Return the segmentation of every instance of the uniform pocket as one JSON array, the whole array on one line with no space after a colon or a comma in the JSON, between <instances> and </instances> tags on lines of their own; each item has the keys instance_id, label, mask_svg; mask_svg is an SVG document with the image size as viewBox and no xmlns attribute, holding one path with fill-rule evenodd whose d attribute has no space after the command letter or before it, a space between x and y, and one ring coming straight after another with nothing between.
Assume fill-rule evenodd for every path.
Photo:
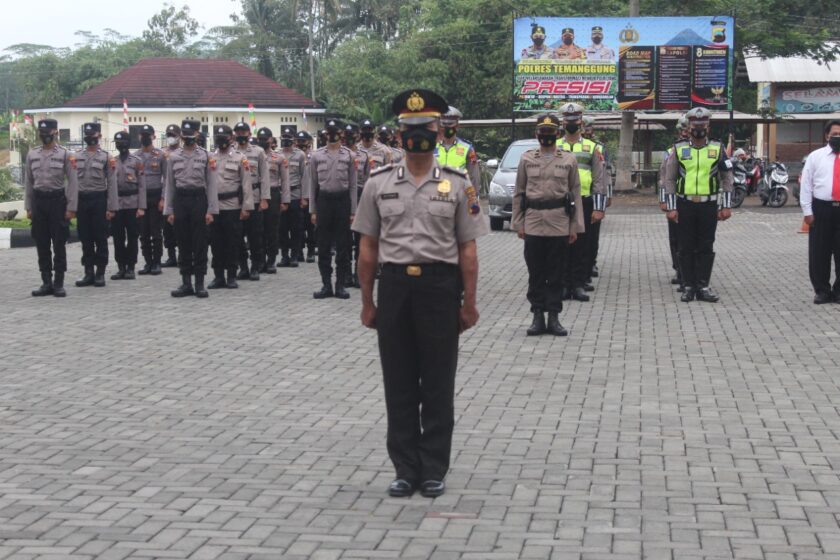
<instances>
[{"instance_id":1,"label":"uniform pocket","mask_svg":"<svg viewBox=\"0 0 840 560\"><path fill-rule=\"evenodd\" d=\"M402 201L394 200L392 201L383 201L379 206L380 216L384 218L387 217L395 216L404 214L405 210L405 205Z\"/></svg>"},{"instance_id":2,"label":"uniform pocket","mask_svg":"<svg viewBox=\"0 0 840 560\"><path fill-rule=\"evenodd\" d=\"M429 213L436 216L449 219L454 218L456 204L437 201L431 201L428 208Z\"/></svg>"}]
</instances>

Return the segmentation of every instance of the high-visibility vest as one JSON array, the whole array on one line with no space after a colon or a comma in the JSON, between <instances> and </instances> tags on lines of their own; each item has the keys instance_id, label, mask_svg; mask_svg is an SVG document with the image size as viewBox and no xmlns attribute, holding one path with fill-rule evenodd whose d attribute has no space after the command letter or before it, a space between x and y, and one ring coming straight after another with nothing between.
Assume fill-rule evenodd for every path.
<instances>
[{"instance_id":1,"label":"high-visibility vest","mask_svg":"<svg viewBox=\"0 0 840 560\"><path fill-rule=\"evenodd\" d=\"M472 147L470 144L458 138L452 146L446 147L442 143L438 143L435 152L435 156L438 162L442 166L447 166L455 169L466 170L469 152Z\"/></svg>"},{"instance_id":2,"label":"high-visibility vest","mask_svg":"<svg viewBox=\"0 0 840 560\"><path fill-rule=\"evenodd\" d=\"M717 193L719 189L719 167L721 158L724 152L721 142L711 141L702 147L694 147L688 142L680 142L674 145L675 152L679 166L680 177L677 182L676 189L677 194L688 196L709 196Z\"/></svg>"},{"instance_id":3,"label":"high-visibility vest","mask_svg":"<svg viewBox=\"0 0 840 560\"><path fill-rule=\"evenodd\" d=\"M577 162L581 186L581 196L590 196L591 192L592 178L592 163L597 146L596 142L582 137L578 143L570 144L563 139L558 140L558 147L570 152L575 158Z\"/></svg>"}]
</instances>

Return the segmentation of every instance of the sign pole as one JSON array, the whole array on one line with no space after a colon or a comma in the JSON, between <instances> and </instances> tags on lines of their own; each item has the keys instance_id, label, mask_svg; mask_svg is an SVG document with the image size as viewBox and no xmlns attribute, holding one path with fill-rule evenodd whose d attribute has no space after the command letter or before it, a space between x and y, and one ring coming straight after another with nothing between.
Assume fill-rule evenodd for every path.
<instances>
[{"instance_id":1,"label":"sign pole","mask_svg":"<svg viewBox=\"0 0 840 560\"><path fill-rule=\"evenodd\" d=\"M516 140L515 128L516 124L515 109L516 93L516 56L514 39L515 37L515 30L516 12L512 12L511 33L512 50L513 52L511 74L511 143Z\"/></svg>"},{"instance_id":2,"label":"sign pole","mask_svg":"<svg viewBox=\"0 0 840 560\"><path fill-rule=\"evenodd\" d=\"M729 76L729 85L730 89L729 98L729 130L731 150L734 153L735 145L734 122L734 103L735 81L735 69L737 62L735 49L736 41L736 10L733 8L732 15L733 26L732 35L732 64L730 65ZM732 153L728 154L731 158Z\"/></svg>"}]
</instances>

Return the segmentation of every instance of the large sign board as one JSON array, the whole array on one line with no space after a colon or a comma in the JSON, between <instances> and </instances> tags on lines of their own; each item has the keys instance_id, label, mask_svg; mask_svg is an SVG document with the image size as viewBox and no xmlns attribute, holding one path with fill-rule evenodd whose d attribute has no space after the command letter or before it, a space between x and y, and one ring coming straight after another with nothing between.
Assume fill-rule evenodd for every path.
<instances>
[{"instance_id":1,"label":"large sign board","mask_svg":"<svg viewBox=\"0 0 840 560\"><path fill-rule=\"evenodd\" d=\"M728 16L701 16L697 17L585 18L519 18L514 21L514 111L525 112L555 110L566 102L573 101L595 111L624 110L686 110L698 105L713 110L729 110L732 103L733 46L734 20Z\"/></svg>"},{"instance_id":2,"label":"large sign board","mask_svg":"<svg viewBox=\"0 0 840 560\"><path fill-rule=\"evenodd\" d=\"M776 85L775 106L778 113L830 113L840 111L840 86L834 85L807 87L790 87Z\"/></svg>"}]
</instances>

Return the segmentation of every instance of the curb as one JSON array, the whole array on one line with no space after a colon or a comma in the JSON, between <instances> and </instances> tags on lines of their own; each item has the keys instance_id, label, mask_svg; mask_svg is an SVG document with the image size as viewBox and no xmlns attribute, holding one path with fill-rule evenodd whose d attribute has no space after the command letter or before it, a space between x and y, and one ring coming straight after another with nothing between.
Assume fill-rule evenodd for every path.
<instances>
[{"instance_id":1,"label":"curb","mask_svg":"<svg viewBox=\"0 0 840 560\"><path fill-rule=\"evenodd\" d=\"M35 241L31 235L31 230L28 228L0 228L0 249L35 247ZM71 230L68 239L68 243L77 242L78 238L77 230Z\"/></svg>"}]
</instances>

